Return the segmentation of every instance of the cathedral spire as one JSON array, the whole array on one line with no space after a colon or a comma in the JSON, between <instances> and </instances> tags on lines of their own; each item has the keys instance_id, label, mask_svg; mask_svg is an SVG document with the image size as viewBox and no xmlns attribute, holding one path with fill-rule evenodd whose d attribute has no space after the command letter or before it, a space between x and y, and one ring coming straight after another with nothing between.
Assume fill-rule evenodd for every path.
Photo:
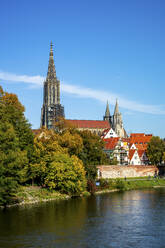
<instances>
[{"instance_id":1,"label":"cathedral spire","mask_svg":"<svg viewBox=\"0 0 165 248\"><path fill-rule=\"evenodd\" d=\"M111 116L110 115L109 104L107 100L106 111L105 112L105 116L103 116L103 120L108 121L109 121L109 122L111 126Z\"/></svg>"},{"instance_id":2,"label":"cathedral spire","mask_svg":"<svg viewBox=\"0 0 165 248\"><path fill-rule=\"evenodd\" d=\"M116 99L116 103L115 107L114 114L115 115L119 113L118 100L119 99Z\"/></svg>"},{"instance_id":3,"label":"cathedral spire","mask_svg":"<svg viewBox=\"0 0 165 248\"><path fill-rule=\"evenodd\" d=\"M105 114L106 117L110 117L110 113L108 99L107 102Z\"/></svg>"},{"instance_id":4,"label":"cathedral spire","mask_svg":"<svg viewBox=\"0 0 165 248\"><path fill-rule=\"evenodd\" d=\"M53 46L52 41L50 45L49 61L48 70L46 79L44 83L44 92L43 105L41 111L41 127L43 126L49 129L52 128L54 128L54 122L59 120L59 117L64 117L64 108L60 103L60 82L56 76L56 72L54 63L53 52Z\"/></svg>"},{"instance_id":5,"label":"cathedral spire","mask_svg":"<svg viewBox=\"0 0 165 248\"><path fill-rule=\"evenodd\" d=\"M53 44L51 40L50 46L49 61L48 70L47 75L47 79L50 80L54 78L56 78L56 73L54 61L53 54Z\"/></svg>"}]
</instances>

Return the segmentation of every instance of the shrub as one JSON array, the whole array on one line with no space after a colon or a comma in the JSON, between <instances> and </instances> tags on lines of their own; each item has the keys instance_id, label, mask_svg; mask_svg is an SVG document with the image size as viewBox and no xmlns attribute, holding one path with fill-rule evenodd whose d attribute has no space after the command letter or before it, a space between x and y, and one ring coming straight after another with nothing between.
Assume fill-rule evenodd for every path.
<instances>
[{"instance_id":1,"label":"shrub","mask_svg":"<svg viewBox=\"0 0 165 248\"><path fill-rule=\"evenodd\" d=\"M122 191L126 190L126 186L124 181L119 179L116 179L116 188L120 190L121 191Z\"/></svg>"}]
</instances>

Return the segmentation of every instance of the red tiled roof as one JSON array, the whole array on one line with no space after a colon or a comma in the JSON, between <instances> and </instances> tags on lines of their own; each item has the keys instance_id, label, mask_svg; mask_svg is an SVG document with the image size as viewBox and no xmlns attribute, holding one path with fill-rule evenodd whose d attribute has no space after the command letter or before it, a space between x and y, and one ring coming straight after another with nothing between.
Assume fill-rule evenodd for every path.
<instances>
[{"instance_id":1,"label":"red tiled roof","mask_svg":"<svg viewBox=\"0 0 165 248\"><path fill-rule=\"evenodd\" d=\"M140 158L141 158L145 151L146 150L138 150L138 154Z\"/></svg>"},{"instance_id":2,"label":"red tiled roof","mask_svg":"<svg viewBox=\"0 0 165 248\"><path fill-rule=\"evenodd\" d=\"M152 134L136 133L134 133L130 135L130 144L133 144L134 143L137 149L146 150L147 148L148 141L149 143L152 137Z\"/></svg>"},{"instance_id":3,"label":"red tiled roof","mask_svg":"<svg viewBox=\"0 0 165 248\"><path fill-rule=\"evenodd\" d=\"M151 136L152 138L152 134L138 133L132 133L131 132L130 137L138 137Z\"/></svg>"},{"instance_id":4,"label":"red tiled roof","mask_svg":"<svg viewBox=\"0 0 165 248\"><path fill-rule=\"evenodd\" d=\"M136 150L132 149L130 149L129 152L129 159L131 160Z\"/></svg>"},{"instance_id":5,"label":"red tiled roof","mask_svg":"<svg viewBox=\"0 0 165 248\"><path fill-rule=\"evenodd\" d=\"M130 143L130 138L122 138L121 140L124 142Z\"/></svg>"},{"instance_id":6,"label":"red tiled roof","mask_svg":"<svg viewBox=\"0 0 165 248\"><path fill-rule=\"evenodd\" d=\"M67 122L77 128L89 128L98 129L96 128L101 129L105 129L110 128L110 125L108 121L104 121L92 120L67 120Z\"/></svg>"},{"instance_id":7,"label":"red tiled roof","mask_svg":"<svg viewBox=\"0 0 165 248\"><path fill-rule=\"evenodd\" d=\"M109 132L110 128L106 129L102 132L102 133L101 137L104 138L108 132Z\"/></svg>"},{"instance_id":8,"label":"red tiled roof","mask_svg":"<svg viewBox=\"0 0 165 248\"><path fill-rule=\"evenodd\" d=\"M111 137L111 138L106 139L102 139L105 141L105 149L108 150L113 150L117 144L119 140L119 137L114 137L116 138Z\"/></svg>"}]
</instances>

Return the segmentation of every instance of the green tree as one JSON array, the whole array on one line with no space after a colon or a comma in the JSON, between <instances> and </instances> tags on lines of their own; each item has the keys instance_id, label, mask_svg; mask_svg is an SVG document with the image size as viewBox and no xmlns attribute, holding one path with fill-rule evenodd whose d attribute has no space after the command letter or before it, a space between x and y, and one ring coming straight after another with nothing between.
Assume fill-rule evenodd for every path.
<instances>
[{"instance_id":1,"label":"green tree","mask_svg":"<svg viewBox=\"0 0 165 248\"><path fill-rule=\"evenodd\" d=\"M165 164L165 152L163 152L163 158L162 159L164 162Z\"/></svg>"},{"instance_id":2,"label":"green tree","mask_svg":"<svg viewBox=\"0 0 165 248\"><path fill-rule=\"evenodd\" d=\"M44 180L48 166L53 160L54 155L57 153L67 153L67 149L62 148L58 143L58 134L55 133L54 130L41 129L39 133L35 136L34 141L34 148L32 156L31 161L26 167L26 171L28 179L32 181L32 185L33 184L35 183L40 185L44 185Z\"/></svg>"},{"instance_id":3,"label":"green tree","mask_svg":"<svg viewBox=\"0 0 165 248\"><path fill-rule=\"evenodd\" d=\"M23 182L24 178L24 166L26 165L27 161L27 152L25 151L21 151L19 147L19 144L18 139L12 125L6 121L2 121L3 119L1 115L2 113L1 111L0 118L0 204L5 206L13 201L18 188L20 183Z\"/></svg>"},{"instance_id":4,"label":"green tree","mask_svg":"<svg viewBox=\"0 0 165 248\"><path fill-rule=\"evenodd\" d=\"M33 137L32 132L29 125L24 116L24 108L18 100L17 96L3 91L2 87L0 87L0 200L1 204L5 205L12 201L18 187L22 183L26 180L25 170L25 166L26 166L30 157L30 153L33 149Z\"/></svg>"},{"instance_id":5,"label":"green tree","mask_svg":"<svg viewBox=\"0 0 165 248\"><path fill-rule=\"evenodd\" d=\"M70 157L68 154L64 154L56 153L55 155L54 153L53 161L49 164L47 172L47 175L45 179L45 184L51 189L55 189L60 191L64 193L69 193L72 195L80 195L86 188L86 184L85 171L81 160L80 160L75 156Z\"/></svg>"},{"instance_id":6,"label":"green tree","mask_svg":"<svg viewBox=\"0 0 165 248\"><path fill-rule=\"evenodd\" d=\"M86 177L89 179L95 179L97 175L97 170L96 165L101 165L110 163L106 155L103 150L104 146L104 143L98 135L93 134L89 131L81 131L77 133L81 136L81 137L83 141L83 148L81 152L79 154L79 158L82 160L85 167L86 173Z\"/></svg>"},{"instance_id":7,"label":"green tree","mask_svg":"<svg viewBox=\"0 0 165 248\"><path fill-rule=\"evenodd\" d=\"M25 108L24 107L19 101L17 95L5 92L4 92L2 88L0 88L0 101L2 105L3 103L4 109L4 114L3 119L10 123L13 127L15 131L19 143L19 147L21 150L22 151L26 150L27 152L27 156L29 160L31 159L31 155L33 150L33 141L34 137L31 128L31 126L26 119L24 115Z\"/></svg>"},{"instance_id":8,"label":"green tree","mask_svg":"<svg viewBox=\"0 0 165 248\"><path fill-rule=\"evenodd\" d=\"M162 164L161 163L163 159L163 154L165 150L165 145L164 141L157 136L153 136L148 144L147 149L147 155L151 164L156 165Z\"/></svg>"}]
</instances>

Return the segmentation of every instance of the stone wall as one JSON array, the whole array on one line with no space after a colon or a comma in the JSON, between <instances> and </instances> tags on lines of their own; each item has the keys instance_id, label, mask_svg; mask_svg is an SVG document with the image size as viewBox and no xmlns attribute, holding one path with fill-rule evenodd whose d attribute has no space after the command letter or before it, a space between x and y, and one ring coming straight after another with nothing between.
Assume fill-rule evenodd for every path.
<instances>
[{"instance_id":1,"label":"stone wall","mask_svg":"<svg viewBox=\"0 0 165 248\"><path fill-rule=\"evenodd\" d=\"M154 176L156 171L157 175L159 172L158 168L154 166L140 166L142 165L135 166L137 165L130 166L132 165L125 166L113 165L107 166L101 165L103 166L97 166L98 170L98 177L101 178L116 178L133 177L137 177Z\"/></svg>"}]
</instances>

